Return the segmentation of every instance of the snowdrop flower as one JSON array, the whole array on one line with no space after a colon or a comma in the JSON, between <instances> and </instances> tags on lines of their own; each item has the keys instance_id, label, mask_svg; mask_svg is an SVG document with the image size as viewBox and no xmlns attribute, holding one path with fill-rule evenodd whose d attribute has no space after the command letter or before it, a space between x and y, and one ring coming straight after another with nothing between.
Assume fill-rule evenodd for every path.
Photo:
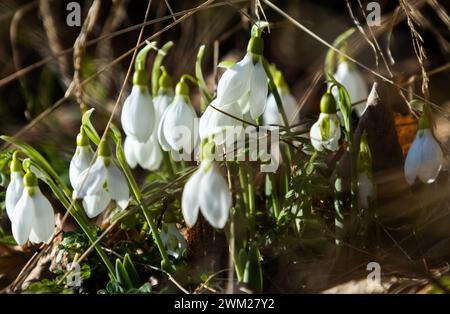
<instances>
[{"instance_id":1,"label":"snowdrop flower","mask_svg":"<svg viewBox=\"0 0 450 314\"><path fill-rule=\"evenodd\" d=\"M431 122L429 110L426 106L419 120L418 132L408 152L404 167L405 175L407 182L411 185L414 183L417 177L424 183L433 183L437 178L442 166L443 160L443 153L439 144L434 137L431 128Z\"/></svg>"},{"instance_id":2,"label":"snowdrop flower","mask_svg":"<svg viewBox=\"0 0 450 314\"><path fill-rule=\"evenodd\" d=\"M376 195L375 186L372 179L373 178L372 169L372 159L371 152L369 146L367 142L367 137L365 132L361 137L360 146L357 163L358 179L358 194L359 204L361 208L365 209L369 209L370 203L375 199Z\"/></svg>"},{"instance_id":3,"label":"snowdrop flower","mask_svg":"<svg viewBox=\"0 0 450 314\"><path fill-rule=\"evenodd\" d=\"M141 167L150 171L157 170L160 166L163 159L163 153L159 144L157 136L157 127L155 127L152 134L147 141L141 142L134 137L130 135L126 137L124 145L124 151L127 162L131 168L135 168L139 164ZM155 119L155 125L158 125L165 111L173 100L173 96L172 81L164 69L160 78L159 83L160 88L157 95L154 99Z\"/></svg>"},{"instance_id":4,"label":"snowdrop flower","mask_svg":"<svg viewBox=\"0 0 450 314\"><path fill-rule=\"evenodd\" d=\"M263 66L263 52L264 42L260 36L255 36L250 39L248 46L247 52L243 59L224 72L218 83L217 92L217 104L220 108L233 103L239 103L243 114L250 113L251 117L255 119L262 115L265 109L268 90L267 76Z\"/></svg>"},{"instance_id":5,"label":"snowdrop flower","mask_svg":"<svg viewBox=\"0 0 450 314\"><path fill-rule=\"evenodd\" d=\"M42 242L49 243L54 233L55 227L55 221L53 209L50 203L42 193L39 188L38 184L38 180L35 174L28 169L23 180L24 188L21 196L13 210L11 219L12 225L12 232L16 241L19 245L23 245L29 240L34 243L40 243Z\"/></svg>"},{"instance_id":6,"label":"snowdrop flower","mask_svg":"<svg viewBox=\"0 0 450 314\"><path fill-rule=\"evenodd\" d=\"M99 151L97 159L91 167L84 170L79 176L74 189L73 197L76 199L83 199L83 206L88 217L91 218L95 217L104 211L111 200L116 201L118 207L124 209L128 206L129 200L129 188L125 176L113 162L111 155L111 150L108 143L103 139L99 145Z\"/></svg>"},{"instance_id":7,"label":"snowdrop flower","mask_svg":"<svg viewBox=\"0 0 450 314\"><path fill-rule=\"evenodd\" d=\"M80 132L77 136L77 145L75 153L70 162L69 171L69 177L71 184L73 188L75 187L79 177L82 172L89 167L93 157L93 152L90 146L88 138L83 128L81 128Z\"/></svg>"},{"instance_id":8,"label":"snowdrop flower","mask_svg":"<svg viewBox=\"0 0 450 314\"><path fill-rule=\"evenodd\" d=\"M190 102L189 97L189 89L186 82L182 78L176 87L176 91L175 96L171 104L167 108L161 118L158 129L158 140L163 150L168 151L175 151L179 152L181 150L186 153L192 152L198 141L198 130L195 125L197 116L195 111Z\"/></svg>"},{"instance_id":9,"label":"snowdrop flower","mask_svg":"<svg viewBox=\"0 0 450 314\"><path fill-rule=\"evenodd\" d=\"M155 114L152 99L147 86L148 82L148 75L145 69L145 62L147 55L152 46L148 45L142 49L136 57L135 70L133 78L133 85L131 93L126 99L122 108L121 119L122 126L126 135L135 137L140 142L146 142L149 138L153 131L155 118Z\"/></svg>"},{"instance_id":10,"label":"snowdrop flower","mask_svg":"<svg viewBox=\"0 0 450 314\"><path fill-rule=\"evenodd\" d=\"M222 175L219 168L211 157L213 142L206 141L202 148L202 160L200 166L187 182L182 193L182 212L187 226L192 227L197 221L199 209L207 221L215 228L223 228L227 221L232 203L231 193L226 180ZM207 155L205 152L209 152Z\"/></svg>"},{"instance_id":11,"label":"snowdrop flower","mask_svg":"<svg viewBox=\"0 0 450 314\"><path fill-rule=\"evenodd\" d=\"M368 89L363 77L357 69L353 65L346 61L341 61L338 66L336 72L334 76L337 81L345 87L349 94L352 103L358 102L364 100L368 97ZM353 107L358 117L361 117L366 107L366 101L357 105ZM333 94L335 97L337 106L339 104L338 99L338 93L337 89L333 89Z\"/></svg>"},{"instance_id":12,"label":"snowdrop flower","mask_svg":"<svg viewBox=\"0 0 450 314\"><path fill-rule=\"evenodd\" d=\"M23 175L22 171L22 167L20 162L17 157L18 152L14 152L10 166L10 182L7 188L6 192L5 201L5 205L8 217L12 220L14 208L21 196L24 188L23 183L22 175Z\"/></svg>"},{"instance_id":13,"label":"snowdrop flower","mask_svg":"<svg viewBox=\"0 0 450 314\"><path fill-rule=\"evenodd\" d=\"M229 140L235 141L233 140L238 137L243 128L243 124L239 119L243 119L243 115L238 103L232 103L219 108L222 111L231 115L231 117L215 109L218 108L217 103L217 99L214 99L202 115L199 122L199 134L202 141L208 138L213 138L216 144L220 145ZM234 117L238 118L238 119L232 118Z\"/></svg>"},{"instance_id":14,"label":"snowdrop flower","mask_svg":"<svg viewBox=\"0 0 450 314\"><path fill-rule=\"evenodd\" d=\"M167 253L177 259L181 256L183 252L187 247L187 243L185 239L177 228L175 223L164 223L161 231L160 236L164 246L166 247Z\"/></svg>"},{"instance_id":15,"label":"snowdrop flower","mask_svg":"<svg viewBox=\"0 0 450 314\"><path fill-rule=\"evenodd\" d=\"M289 125L293 125L299 122L298 108L297 103L295 99L290 92L288 86L283 77L280 71L276 71L274 77L274 81L281 99L284 111L288 120ZM267 105L263 115L263 120L265 125L284 125L281 112L279 112L277 104L274 95L271 93L267 99Z\"/></svg>"},{"instance_id":16,"label":"snowdrop flower","mask_svg":"<svg viewBox=\"0 0 450 314\"><path fill-rule=\"evenodd\" d=\"M310 130L310 134L311 142L314 147L317 151L323 151L324 148L329 149L327 150L337 151L339 147L339 142L341 134L339 119L336 114L336 107L334 98L330 92L326 92L323 96L321 100L320 106L321 110L318 121L314 123Z\"/></svg>"}]
</instances>

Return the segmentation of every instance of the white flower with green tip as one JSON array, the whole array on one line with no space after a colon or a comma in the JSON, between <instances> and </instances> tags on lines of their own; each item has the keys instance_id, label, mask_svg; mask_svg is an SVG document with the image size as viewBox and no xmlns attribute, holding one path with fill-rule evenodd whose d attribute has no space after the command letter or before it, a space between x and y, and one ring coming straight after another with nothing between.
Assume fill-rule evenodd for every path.
<instances>
[{"instance_id":1,"label":"white flower with green tip","mask_svg":"<svg viewBox=\"0 0 450 314\"><path fill-rule=\"evenodd\" d=\"M310 136L311 142L314 147L317 151L322 151L326 149L333 151L337 151L339 148L339 141L341 137L341 132L339 119L336 113L336 109L334 97L328 92L324 94L321 100L321 105L320 103L321 111L318 121L314 123L310 130Z\"/></svg>"}]
</instances>

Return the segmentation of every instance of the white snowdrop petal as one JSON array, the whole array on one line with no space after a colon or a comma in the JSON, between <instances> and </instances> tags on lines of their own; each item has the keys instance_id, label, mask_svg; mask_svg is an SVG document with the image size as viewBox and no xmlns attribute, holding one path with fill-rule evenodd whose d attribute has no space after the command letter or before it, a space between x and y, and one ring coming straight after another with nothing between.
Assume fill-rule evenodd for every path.
<instances>
[{"instance_id":1,"label":"white snowdrop petal","mask_svg":"<svg viewBox=\"0 0 450 314\"><path fill-rule=\"evenodd\" d=\"M254 66L252 73L250 84L250 93L249 98L250 113L253 119L256 119L263 114L264 110L265 110L268 90L267 76L260 60Z\"/></svg>"},{"instance_id":2,"label":"white snowdrop petal","mask_svg":"<svg viewBox=\"0 0 450 314\"><path fill-rule=\"evenodd\" d=\"M165 111L171 103L173 99L173 97L169 95L163 94L159 94L153 99L155 114L155 122L159 122L163 115Z\"/></svg>"},{"instance_id":3,"label":"white snowdrop petal","mask_svg":"<svg viewBox=\"0 0 450 314\"><path fill-rule=\"evenodd\" d=\"M211 133L210 127L211 123L211 120L216 110L210 106L208 106L202 115L199 120L199 131L200 139L203 140L209 137ZM214 106L214 101L212 103Z\"/></svg>"},{"instance_id":4,"label":"white snowdrop petal","mask_svg":"<svg viewBox=\"0 0 450 314\"><path fill-rule=\"evenodd\" d=\"M147 89L134 85L132 91L125 101L123 107L121 117L122 126L126 134L134 136L138 141L145 142L149 137L153 131L155 115L152 99Z\"/></svg>"},{"instance_id":5,"label":"white snowdrop petal","mask_svg":"<svg viewBox=\"0 0 450 314\"><path fill-rule=\"evenodd\" d=\"M71 160L69 168L69 177L72 187L75 187L79 177L82 172L88 168L93 157L93 153L90 146L77 146L76 151L74 155Z\"/></svg>"},{"instance_id":6,"label":"white snowdrop petal","mask_svg":"<svg viewBox=\"0 0 450 314\"><path fill-rule=\"evenodd\" d=\"M320 120L319 120L313 124L310 130L310 137L311 143L316 150L319 151L323 151L322 139L320 127Z\"/></svg>"},{"instance_id":7,"label":"white snowdrop petal","mask_svg":"<svg viewBox=\"0 0 450 314\"><path fill-rule=\"evenodd\" d=\"M12 220L14 208L21 197L24 189L23 182L20 172L14 171L15 172L11 172L10 178L10 182L7 188L5 198L5 205L8 217Z\"/></svg>"},{"instance_id":8,"label":"white snowdrop petal","mask_svg":"<svg viewBox=\"0 0 450 314\"><path fill-rule=\"evenodd\" d=\"M263 120L265 125L269 125L272 124L277 125L281 125L282 122L275 99L274 95L272 94L271 93L267 99L266 106L265 110L263 114Z\"/></svg>"},{"instance_id":9,"label":"white snowdrop petal","mask_svg":"<svg viewBox=\"0 0 450 314\"><path fill-rule=\"evenodd\" d=\"M76 198L82 198L88 195L94 194L103 188L106 178L105 158L99 155L92 166L81 173L77 181L73 197Z\"/></svg>"},{"instance_id":10,"label":"white snowdrop petal","mask_svg":"<svg viewBox=\"0 0 450 314\"><path fill-rule=\"evenodd\" d=\"M132 136L126 136L124 143L124 150L125 158L127 162L127 163L133 170L137 165L137 158L135 152L135 147L134 147L136 140L134 140Z\"/></svg>"},{"instance_id":11,"label":"white snowdrop petal","mask_svg":"<svg viewBox=\"0 0 450 314\"><path fill-rule=\"evenodd\" d=\"M414 140L408 151L405 162L404 167L405 177L408 184L412 185L417 177L418 171L421 161L421 153L422 139L418 135L420 131L419 131Z\"/></svg>"},{"instance_id":12,"label":"white snowdrop petal","mask_svg":"<svg viewBox=\"0 0 450 314\"><path fill-rule=\"evenodd\" d=\"M107 186L111 199L115 200L117 204L121 209L125 209L128 205L130 196L128 184L124 174L119 169L116 165L112 163L107 167Z\"/></svg>"},{"instance_id":13,"label":"white snowdrop petal","mask_svg":"<svg viewBox=\"0 0 450 314\"><path fill-rule=\"evenodd\" d=\"M29 196L28 189L30 188L24 188L23 194L16 205L13 211L12 222L12 233L14 238L19 245L24 245L28 239L33 225L35 205L33 199Z\"/></svg>"},{"instance_id":14,"label":"white snowdrop petal","mask_svg":"<svg viewBox=\"0 0 450 314\"><path fill-rule=\"evenodd\" d=\"M189 179L185 185L183 190L182 197L182 212L187 226L192 227L196 222L198 217L199 207L199 190L200 184L205 171L200 167Z\"/></svg>"},{"instance_id":15,"label":"white snowdrop petal","mask_svg":"<svg viewBox=\"0 0 450 314\"><path fill-rule=\"evenodd\" d=\"M157 170L161 165L163 158L163 153L155 137L151 136L149 140L145 143L140 145L137 152L139 163L141 167L150 171Z\"/></svg>"},{"instance_id":16,"label":"white snowdrop petal","mask_svg":"<svg viewBox=\"0 0 450 314\"><path fill-rule=\"evenodd\" d=\"M204 175L200 183L199 190L200 191L199 196L200 210L205 218L214 228L218 228L220 229L224 227L228 218L232 200L231 199L231 194L226 181L215 164L213 164Z\"/></svg>"},{"instance_id":17,"label":"white snowdrop petal","mask_svg":"<svg viewBox=\"0 0 450 314\"><path fill-rule=\"evenodd\" d=\"M41 192L37 186L35 192L32 197L35 205L34 210L34 218L32 226L32 230L36 238L31 241L37 243L43 242L48 243L52 237L54 233L55 229L55 221L54 212L50 202L47 199Z\"/></svg>"},{"instance_id":18,"label":"white snowdrop petal","mask_svg":"<svg viewBox=\"0 0 450 314\"><path fill-rule=\"evenodd\" d=\"M418 176L422 182L427 183L433 183L438 176L442 166L443 160L443 154L441 149L439 145L433 136L431 130L426 129L423 134L422 147L421 164L418 171Z\"/></svg>"},{"instance_id":19,"label":"white snowdrop petal","mask_svg":"<svg viewBox=\"0 0 450 314\"><path fill-rule=\"evenodd\" d=\"M252 67L252 57L248 52L243 59L224 72L218 83L217 90L218 107L238 101L244 94L248 92Z\"/></svg>"},{"instance_id":20,"label":"white snowdrop petal","mask_svg":"<svg viewBox=\"0 0 450 314\"><path fill-rule=\"evenodd\" d=\"M169 108L167 108L165 112L164 112L159 124L158 127L157 133L158 141L161 147L164 151L171 151L171 148L165 137L164 130L165 118L167 114L167 112Z\"/></svg>"},{"instance_id":21,"label":"white snowdrop petal","mask_svg":"<svg viewBox=\"0 0 450 314\"><path fill-rule=\"evenodd\" d=\"M176 151L182 150L191 152L193 149L197 140L198 135L195 131L194 126L194 120L196 119L196 115L191 105L186 102L183 96L179 95L174 97L174 101L165 112L163 128L164 137L171 148Z\"/></svg>"},{"instance_id":22,"label":"white snowdrop petal","mask_svg":"<svg viewBox=\"0 0 450 314\"><path fill-rule=\"evenodd\" d=\"M211 107L208 107L210 110L208 124L206 137L214 136L214 140L216 145L220 145L226 142L229 143L233 143L235 139L239 136L242 129L242 123L239 119L244 119L239 106L237 103L232 103L219 108L224 112L230 114L230 116L215 109ZM238 118L238 119L232 118L234 117Z\"/></svg>"},{"instance_id":23,"label":"white snowdrop petal","mask_svg":"<svg viewBox=\"0 0 450 314\"><path fill-rule=\"evenodd\" d=\"M111 199L108 193L103 189L98 192L98 193L91 195L86 196L83 200L83 207L86 213L89 218L93 218L97 216L104 211L107 207Z\"/></svg>"}]
</instances>

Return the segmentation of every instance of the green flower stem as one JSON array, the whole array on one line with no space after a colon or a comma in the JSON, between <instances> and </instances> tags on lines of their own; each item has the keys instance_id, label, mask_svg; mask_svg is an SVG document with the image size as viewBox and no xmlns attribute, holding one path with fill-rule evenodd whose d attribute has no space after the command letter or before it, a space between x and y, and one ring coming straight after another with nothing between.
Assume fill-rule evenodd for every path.
<instances>
[{"instance_id":1,"label":"green flower stem","mask_svg":"<svg viewBox=\"0 0 450 314\"><path fill-rule=\"evenodd\" d=\"M238 165L239 169L239 179L242 190L242 197L245 207L247 211L249 210L248 199L247 185L248 185L247 175L246 175L245 171L241 165Z\"/></svg>"},{"instance_id":2,"label":"green flower stem","mask_svg":"<svg viewBox=\"0 0 450 314\"><path fill-rule=\"evenodd\" d=\"M175 176L175 171L174 166L170 158L169 152L163 151L163 161L166 169L169 174L169 177L172 178Z\"/></svg>"},{"instance_id":3,"label":"green flower stem","mask_svg":"<svg viewBox=\"0 0 450 314\"><path fill-rule=\"evenodd\" d=\"M253 173L251 169L248 169L248 190L249 216L250 220L249 222L251 233L252 235L254 233L256 225L256 214L255 199L254 178Z\"/></svg>"},{"instance_id":4,"label":"green flower stem","mask_svg":"<svg viewBox=\"0 0 450 314\"><path fill-rule=\"evenodd\" d=\"M272 203L274 210L274 215L277 220L281 212L281 208L279 198L278 199L278 194L276 188L276 179L274 173L269 173L269 180L271 184L271 195Z\"/></svg>"},{"instance_id":5,"label":"green flower stem","mask_svg":"<svg viewBox=\"0 0 450 314\"><path fill-rule=\"evenodd\" d=\"M160 237L152 215L143 203L143 197L139 188L136 182L126 161L121 144L121 138L115 138L116 142L116 150L117 158L122 169L123 170L128 182L130 185L133 197L138 204L141 209L148 224L150 228L155 242L162 258L162 268L168 271L172 271L173 267Z\"/></svg>"}]
</instances>

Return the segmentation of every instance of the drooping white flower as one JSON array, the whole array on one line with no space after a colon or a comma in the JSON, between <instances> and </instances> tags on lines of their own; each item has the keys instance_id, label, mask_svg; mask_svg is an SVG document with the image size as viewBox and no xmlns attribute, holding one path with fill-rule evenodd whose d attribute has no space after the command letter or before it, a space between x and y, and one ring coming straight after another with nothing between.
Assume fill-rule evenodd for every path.
<instances>
[{"instance_id":1,"label":"drooping white flower","mask_svg":"<svg viewBox=\"0 0 450 314\"><path fill-rule=\"evenodd\" d=\"M38 185L36 176L31 172L27 172L24 177L24 189L20 198L13 210L11 219L12 225L12 232L16 241L19 245L23 245L29 240L34 243L40 243L42 242L49 243L54 233L55 227L55 221L53 209L50 203L41 192Z\"/></svg>"},{"instance_id":2,"label":"drooping white flower","mask_svg":"<svg viewBox=\"0 0 450 314\"><path fill-rule=\"evenodd\" d=\"M404 167L405 175L407 182L411 185L414 183L417 177L424 183L433 183L438 176L443 164L443 153L441 147L434 137L430 126L432 125L426 108L419 121L419 129L415 138L408 152Z\"/></svg>"},{"instance_id":3,"label":"drooping white flower","mask_svg":"<svg viewBox=\"0 0 450 314\"><path fill-rule=\"evenodd\" d=\"M93 165L82 172L79 177L75 186L73 196L77 199L83 199L83 206L88 217L92 218L98 215L105 210L110 201L114 200L119 208L124 209L128 206L130 196L127 181L124 175L114 163L111 157L111 152L108 143L102 140L99 146L99 154Z\"/></svg>"},{"instance_id":4,"label":"drooping white flower","mask_svg":"<svg viewBox=\"0 0 450 314\"><path fill-rule=\"evenodd\" d=\"M127 162L131 168L135 168L138 164L143 168L152 171L158 169L160 166L163 158L163 154L157 138L157 128L155 127L152 134L146 142L140 142L133 136L127 136L124 145L124 151ZM159 124L163 114L171 102L173 98L170 93L164 92L165 93L160 93L154 98L155 114L155 121Z\"/></svg>"},{"instance_id":5,"label":"drooping white flower","mask_svg":"<svg viewBox=\"0 0 450 314\"><path fill-rule=\"evenodd\" d=\"M199 134L202 141L208 138L212 137L218 146L228 140L234 141L234 139L239 136L242 129L243 123L239 120L243 120L243 115L239 105L235 102L218 108L217 103L217 99L214 99L206 109L199 121ZM217 108L226 113L222 113L214 108ZM233 117L239 118L237 120Z\"/></svg>"},{"instance_id":6,"label":"drooping white flower","mask_svg":"<svg viewBox=\"0 0 450 314\"><path fill-rule=\"evenodd\" d=\"M279 89L279 93L281 98L284 110L290 126L298 123L299 119L297 103L295 99L288 90ZM270 94L267 100L267 105L263 115L263 120L265 125L271 125L269 124L278 125L284 125L283 121L282 116L278 109L277 103L273 94Z\"/></svg>"},{"instance_id":7,"label":"drooping white flower","mask_svg":"<svg viewBox=\"0 0 450 314\"><path fill-rule=\"evenodd\" d=\"M265 110L268 90L267 76L263 66L263 40L259 37L252 37L249 42L246 54L243 59L235 64L224 72L218 83L217 90L217 104L219 108L237 102L241 107L242 113L245 114L249 112L252 118L255 119L262 115Z\"/></svg>"},{"instance_id":8,"label":"drooping white flower","mask_svg":"<svg viewBox=\"0 0 450 314\"><path fill-rule=\"evenodd\" d=\"M152 133L154 127L155 115L152 98L146 86L138 85L133 85L131 93L126 99L124 103L121 115L121 121L123 129L128 136L133 136L140 142L146 142Z\"/></svg>"},{"instance_id":9,"label":"drooping white flower","mask_svg":"<svg viewBox=\"0 0 450 314\"><path fill-rule=\"evenodd\" d=\"M93 156L93 152L90 146L88 138L84 130L82 128L77 137L77 145L75 153L72 158L70 162L69 171L69 177L72 187L74 188L77 182L80 175L84 170L88 168L92 160Z\"/></svg>"},{"instance_id":10,"label":"drooping white flower","mask_svg":"<svg viewBox=\"0 0 450 314\"><path fill-rule=\"evenodd\" d=\"M5 205L8 217L12 220L14 208L17 203L22 195L23 189L24 189L22 175L22 167L19 160L18 161L17 157L15 152L10 166L11 173L10 174L10 182L7 188L5 198Z\"/></svg>"},{"instance_id":11,"label":"drooping white flower","mask_svg":"<svg viewBox=\"0 0 450 314\"><path fill-rule=\"evenodd\" d=\"M187 247L187 243L185 239L177 228L175 223L164 223L161 230L160 236L161 240L167 251L167 253L175 258L179 258L183 252Z\"/></svg>"},{"instance_id":12,"label":"drooping white flower","mask_svg":"<svg viewBox=\"0 0 450 314\"><path fill-rule=\"evenodd\" d=\"M189 90L187 85L182 79L177 85L176 90L176 94L172 102L164 112L159 124L158 133L158 140L163 150L168 151L182 151L188 153L192 152L198 141L198 130L195 126L197 115L189 100Z\"/></svg>"},{"instance_id":13,"label":"drooping white flower","mask_svg":"<svg viewBox=\"0 0 450 314\"><path fill-rule=\"evenodd\" d=\"M338 150L339 146L339 141L341 136L341 132L339 119L336 114L336 110L334 97L329 93L331 92L326 92L322 97L320 105L321 109L318 121L314 123L310 130L310 136L311 142L314 147L317 151L321 151L325 148L329 150L334 151Z\"/></svg>"},{"instance_id":14,"label":"drooping white flower","mask_svg":"<svg viewBox=\"0 0 450 314\"><path fill-rule=\"evenodd\" d=\"M367 99L368 95L368 89L363 77L356 67L350 64L346 60L338 64L337 70L334 76L337 81L345 87L349 94L351 103L355 103ZM366 107L366 101L365 101L353 107L358 117L362 115ZM333 89L333 94L335 97L337 107L339 104L338 97L338 93L337 89Z\"/></svg>"},{"instance_id":15,"label":"drooping white flower","mask_svg":"<svg viewBox=\"0 0 450 314\"><path fill-rule=\"evenodd\" d=\"M207 221L215 228L223 228L227 221L232 203L231 193L227 183L214 161L208 160L204 160L196 172L188 180L184 188L182 196L182 210L185 221L188 226L192 227L197 220L199 209Z\"/></svg>"}]
</instances>

